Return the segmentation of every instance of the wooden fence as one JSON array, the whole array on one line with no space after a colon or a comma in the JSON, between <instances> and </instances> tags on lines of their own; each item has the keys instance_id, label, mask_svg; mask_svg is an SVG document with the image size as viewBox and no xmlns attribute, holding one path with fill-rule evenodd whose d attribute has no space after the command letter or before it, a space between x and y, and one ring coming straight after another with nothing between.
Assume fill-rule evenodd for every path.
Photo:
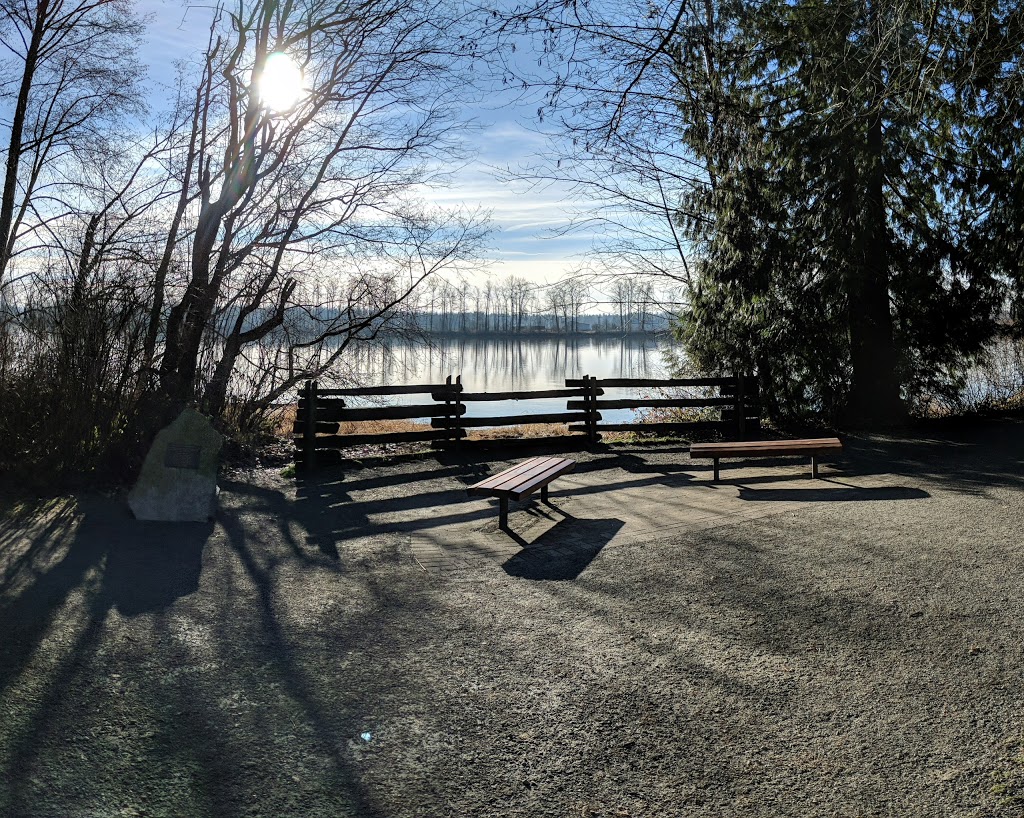
<instances>
[{"instance_id":1,"label":"wooden fence","mask_svg":"<svg viewBox=\"0 0 1024 818\"><path fill-rule=\"evenodd\" d=\"M758 379L752 376L686 379L599 379L589 376L566 380L564 389L514 392L473 393L465 391L460 377L448 377L443 384L320 389L315 381L307 382L300 394L294 430L297 463L306 470L340 461L342 449L368 444L430 442L435 448L489 444L555 445L566 449L599 441L602 433L627 431L681 437L716 432L729 439L742 439L760 431ZM718 419L656 423L602 423L601 409L642 409L646 408L714 409ZM468 403L566 398L566 412L534 412L509 416L465 417ZM569 435L481 441L465 441L470 428L566 423ZM430 429L408 432L360 434L339 434L341 424L348 421L430 418ZM640 389L686 388L717 389L717 395L693 397L604 399L605 387ZM348 407L344 397L427 395L431 401L402 406Z\"/></svg>"}]
</instances>

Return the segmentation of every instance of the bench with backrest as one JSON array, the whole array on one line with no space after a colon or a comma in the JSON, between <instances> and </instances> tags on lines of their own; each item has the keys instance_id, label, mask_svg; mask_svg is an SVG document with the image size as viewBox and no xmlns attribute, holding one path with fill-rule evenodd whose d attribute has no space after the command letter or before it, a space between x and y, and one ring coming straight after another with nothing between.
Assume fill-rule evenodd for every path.
<instances>
[{"instance_id":1,"label":"bench with backrest","mask_svg":"<svg viewBox=\"0 0 1024 818\"><path fill-rule=\"evenodd\" d=\"M508 529L508 500L521 500L540 488L542 501L548 501L548 485L558 477L573 470L576 463L571 459L555 457L534 457L470 486L467 490L470 495L479 495L497 497L499 501L499 525L501 529Z\"/></svg>"},{"instance_id":2,"label":"bench with backrest","mask_svg":"<svg viewBox=\"0 0 1024 818\"><path fill-rule=\"evenodd\" d=\"M843 450L839 438L817 438L810 439L759 441L744 441L692 444L690 450L690 458L713 458L714 481L719 482L719 458L734 457L767 457L797 455L809 456L811 460L811 479L818 477L818 457Z\"/></svg>"}]
</instances>

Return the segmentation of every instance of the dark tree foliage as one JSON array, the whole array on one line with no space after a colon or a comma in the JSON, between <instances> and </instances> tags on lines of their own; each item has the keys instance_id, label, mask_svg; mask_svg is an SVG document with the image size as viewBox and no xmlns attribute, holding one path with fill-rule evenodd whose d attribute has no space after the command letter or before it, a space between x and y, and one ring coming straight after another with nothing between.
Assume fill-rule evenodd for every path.
<instances>
[{"instance_id":1,"label":"dark tree foliage","mask_svg":"<svg viewBox=\"0 0 1024 818\"><path fill-rule=\"evenodd\" d=\"M810 1L739 8L710 22L722 33L717 41L689 32L679 40L679 80L685 120L684 139L708 163L708 184L695 194L710 220L688 224L703 253L691 308L683 314L681 334L695 358L706 367L716 361L759 370L779 415L815 411L848 423L885 423L899 418L900 403L959 389L968 365L993 335L1008 281L1016 275L1005 249L992 246L994 195L1008 180L1006 156L1015 156L1020 133L1012 134L1003 158L993 156L987 133L1003 115L995 101L1017 70L1016 10L989 5L972 11L934 2ZM728 93L718 94L709 64L730 76ZM703 47L709 59L693 59ZM1000 213L1002 226L1014 222Z\"/></svg>"},{"instance_id":2,"label":"dark tree foliage","mask_svg":"<svg viewBox=\"0 0 1024 818\"><path fill-rule=\"evenodd\" d=\"M547 3L543 0L513 15L518 30L541 32L555 68L545 114L580 146L564 177L569 180L600 156L602 176L592 184L615 197L614 175L643 182L674 175L677 220L688 256L689 303L680 316L679 333L691 362L704 371L743 369L759 372L772 413L782 418L813 414L839 423L889 424L935 397L958 393L969 369L998 330L1010 298L1019 308L1023 183L1018 157L1022 143L1022 12L1009 0L784 0L649 4L647 10L611 2Z\"/></svg>"}]
</instances>

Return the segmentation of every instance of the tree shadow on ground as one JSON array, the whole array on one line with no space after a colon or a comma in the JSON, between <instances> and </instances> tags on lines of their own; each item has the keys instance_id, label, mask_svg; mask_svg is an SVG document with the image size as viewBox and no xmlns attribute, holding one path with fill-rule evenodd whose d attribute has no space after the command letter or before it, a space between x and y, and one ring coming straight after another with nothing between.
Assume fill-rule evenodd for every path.
<instances>
[{"instance_id":1,"label":"tree shadow on ground","mask_svg":"<svg viewBox=\"0 0 1024 818\"><path fill-rule=\"evenodd\" d=\"M380 816L345 751L346 741L359 736L361 714L378 708L354 704L332 689L339 657L355 651L381 651L374 604L310 636L287 615L288 604L301 604L311 593L301 586L283 592L283 574L302 584L321 576L328 594L341 594L337 573L294 556L278 534L276 522L222 507L216 528L208 523L169 524L135 521L121 503L100 498L87 501L61 525L38 526L37 537L7 537L4 548L33 551L31 558L17 553L9 564L19 566L0 587L0 710L0 815L72 814L81 808L82 793L109 809L186 815L299 814L315 792L334 814ZM253 505L279 508L270 492L254 495Z\"/></svg>"},{"instance_id":2,"label":"tree shadow on ground","mask_svg":"<svg viewBox=\"0 0 1024 818\"><path fill-rule=\"evenodd\" d=\"M985 495L995 488L1024 488L1024 420L1010 417L983 421L962 419L924 424L899 434L881 435L855 435L844 439L844 453L836 462L849 474L891 473L915 477L948 489L968 494Z\"/></svg>"},{"instance_id":3,"label":"tree shadow on ground","mask_svg":"<svg viewBox=\"0 0 1024 818\"><path fill-rule=\"evenodd\" d=\"M672 768L672 778L731 796L762 771L735 764L734 758L764 759L790 784L776 792L793 814L826 790L869 813L874 802L915 808L907 793L920 797L962 786L962 781L910 785L904 747L916 748L921 759L984 755L985 725L1000 725L1017 710L1017 654L998 643L1012 640L1016 595L999 578L1019 574L1016 542L1001 545L987 583L973 582L974 543L948 554L932 541L932 522L922 514L909 541L901 530L878 543L871 508L846 503L833 539L823 548L821 525L829 510L676 537L667 547L608 548L595 566L587 549L607 542L617 521L577 519L579 551L538 553L534 568L519 560L517 577L553 581L494 585L501 602L490 611L491 589L436 580L404 566L365 558L372 549L385 556L394 541L367 545L379 534L494 515L455 504L439 518L415 519L421 503L466 496L449 467L437 481L388 471L307 482L295 504L287 491L242 485L202 552L207 558L191 595L190 556L164 566L170 583L136 594L124 587L144 562L141 549L159 536L125 518L108 527L84 508L94 544L50 529L4 563L0 592L0 661L25 662L22 646L8 642L12 609L28 627L16 636L46 640L32 658L40 683L21 696L23 678L13 692L19 723L0 727L0 814L54 815L103 810L199 815L392 815L444 805L453 814L485 814L484 797L539 813L571 810L571 780L560 766L569 749L601 771L606 759L622 759L617 778L595 779L589 797L613 803L625 788L651 785L638 771ZM963 444L851 442L851 471L913 473L938 486L979 492L1022 485L1019 450L996 439ZM837 772L793 753L793 747L821 748L833 734L855 749ZM533 692L539 678L570 691L552 712ZM879 774L850 783L849 763ZM882 701L884 721L855 718ZM126 548L121 528L132 528L140 542ZM363 756L359 737L362 730L374 731ZM533 744L509 740L529 730ZM627 484L664 481L663 473ZM809 700L808 679L822 690ZM893 735L880 742L878 723ZM387 521L396 505L406 516ZM366 538L349 550L345 538Z\"/></svg>"},{"instance_id":4,"label":"tree shadow on ground","mask_svg":"<svg viewBox=\"0 0 1024 818\"><path fill-rule=\"evenodd\" d=\"M19 553L0 587L0 621L10 637L0 642L0 688L18 674L72 593L95 582L94 573L103 576L90 604L99 611L113 608L126 617L163 609L199 588L203 548L213 529L213 523L155 523L135 520L124 505L104 498L92 498L80 505L77 519L63 516L61 529L51 526L29 531L21 542L7 542L7 547Z\"/></svg>"},{"instance_id":5,"label":"tree shadow on ground","mask_svg":"<svg viewBox=\"0 0 1024 818\"><path fill-rule=\"evenodd\" d=\"M0 790L0 812L7 814L52 814L40 808L37 769L60 769L59 778L74 788L87 779L76 764L54 762L88 721L106 711L95 703L97 692L104 689L105 672L96 673L110 655L114 620L127 624L144 614L159 614L199 589L203 551L213 529L213 523L154 523L135 520L122 502L92 495L73 505L74 513L60 515L59 522L36 525L23 519L20 536L8 531L4 539L4 550L15 553L0 589L0 700L17 701L19 692L31 691L31 696L6 710L10 722L3 728L2 776L13 784L6 793ZM103 753L79 756L82 766L101 763Z\"/></svg>"},{"instance_id":6,"label":"tree shadow on ground","mask_svg":"<svg viewBox=\"0 0 1024 818\"><path fill-rule=\"evenodd\" d=\"M354 702L334 689L338 674L338 657L362 651L371 652L379 649L380 625L376 615L382 597L389 593L373 587L373 582L362 575L359 585L375 603L331 623L331 629L318 631L312 639L301 628L295 629L283 616L282 586L289 584L282 569L295 562L295 551L290 555L272 538L252 538L252 525L229 509L222 514L229 549L238 558L246 588L252 640L240 650L233 646L225 652L244 653L244 662L262 678L263 685L287 695L287 712L280 712L282 724L297 722L307 728L306 746L329 763L320 770L321 786L332 792L335 803L341 798L351 812L367 818L382 818L383 814L369 799L359 771L345 755L346 740L356 737L361 730L361 711L382 709L372 704L374 694L369 689ZM329 562L318 560L321 578L339 578L333 556ZM280 694L274 692L268 705L269 712L282 708ZM267 741L273 743L281 725L269 725ZM341 588L331 580L325 591L332 596ZM304 570L300 584L313 581ZM265 686L258 695L267 696ZM290 594L302 593L293 587Z\"/></svg>"}]
</instances>

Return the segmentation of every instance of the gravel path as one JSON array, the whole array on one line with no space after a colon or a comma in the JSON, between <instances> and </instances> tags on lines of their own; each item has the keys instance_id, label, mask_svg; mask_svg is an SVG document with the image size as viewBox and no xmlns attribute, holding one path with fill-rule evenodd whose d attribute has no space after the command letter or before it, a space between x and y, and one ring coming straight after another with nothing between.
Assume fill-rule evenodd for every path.
<instances>
[{"instance_id":1,"label":"gravel path","mask_svg":"<svg viewBox=\"0 0 1024 818\"><path fill-rule=\"evenodd\" d=\"M812 489L792 466L761 465L732 474L720 507L759 499L763 511L700 524L637 528L635 501L613 505L627 488L641 496L646 485L696 498L702 489L678 450L632 447L579 455L581 479L554 496L567 518L552 520L527 507L512 516L528 548L511 556L467 560L455 570L424 570L412 551L425 530L450 544L454 532L493 543L493 509L484 501L465 504L463 487L506 463L408 461L299 484L262 471L226 482L217 523L172 525L135 522L119 499L91 496L9 511L0 521L0 808L1 816L636 816L1024 816L1024 704L1022 700L1024 422L937 428L912 439L852 438L834 485ZM770 511L765 491L783 491ZM608 496L585 487L604 482Z\"/></svg>"}]
</instances>

